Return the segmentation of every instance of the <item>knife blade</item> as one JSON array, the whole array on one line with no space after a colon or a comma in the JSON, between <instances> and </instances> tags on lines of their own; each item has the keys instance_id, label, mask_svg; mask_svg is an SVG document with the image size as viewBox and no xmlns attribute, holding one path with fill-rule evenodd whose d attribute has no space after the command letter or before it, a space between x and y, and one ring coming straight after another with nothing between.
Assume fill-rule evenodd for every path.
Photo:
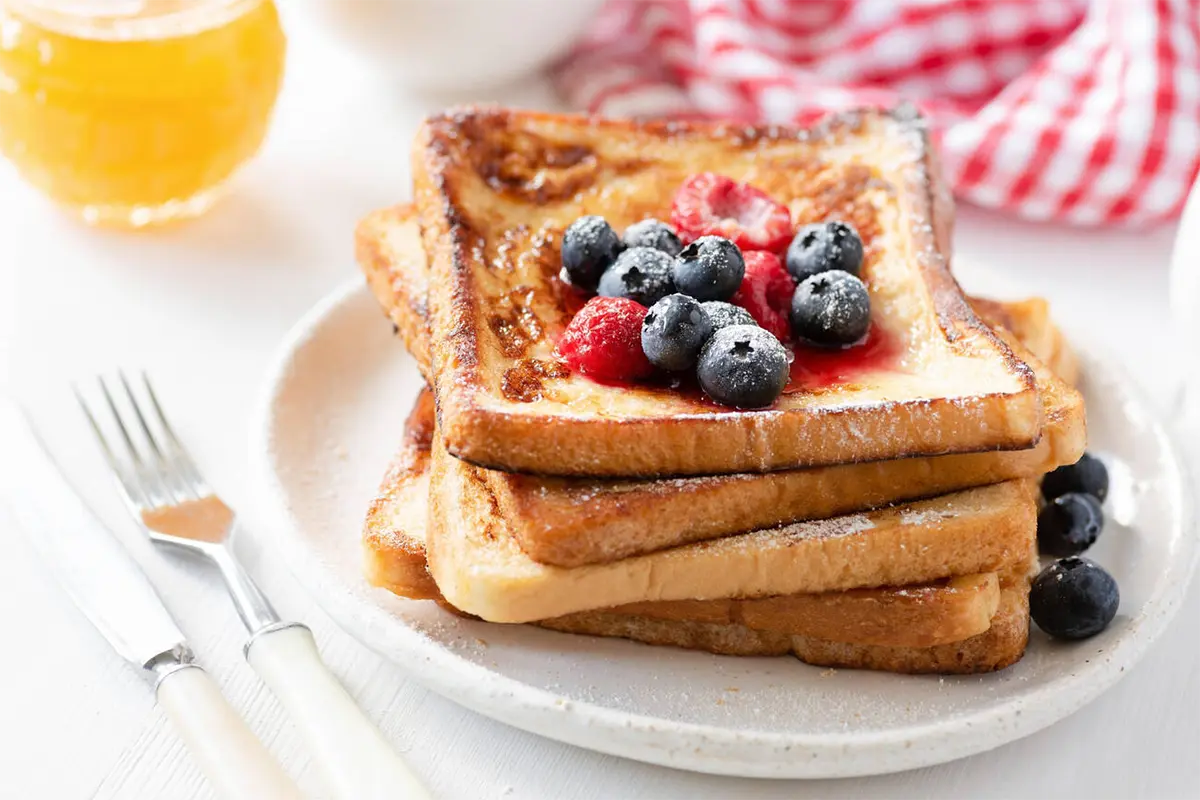
<instances>
[{"instance_id":1,"label":"knife blade","mask_svg":"<svg viewBox=\"0 0 1200 800\"><path fill-rule=\"evenodd\" d=\"M112 533L95 516L67 482L15 400L0 394L0 485L6 489L0 500L8 506L16 521L69 596L118 653L138 667L146 667L158 656L169 653L188 657L185 638L144 573Z\"/></svg>"}]
</instances>

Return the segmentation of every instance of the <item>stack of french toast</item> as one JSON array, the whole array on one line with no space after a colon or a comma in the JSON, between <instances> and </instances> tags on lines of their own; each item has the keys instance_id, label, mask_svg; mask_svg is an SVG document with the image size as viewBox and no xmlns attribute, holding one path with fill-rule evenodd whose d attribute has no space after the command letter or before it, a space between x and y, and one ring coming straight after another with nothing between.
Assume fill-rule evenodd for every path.
<instances>
[{"instance_id":1,"label":"stack of french toast","mask_svg":"<svg viewBox=\"0 0 1200 800\"><path fill-rule=\"evenodd\" d=\"M865 110L833 115L811 128L614 120L492 109L463 109L426 119L413 148L414 202L370 214L356 230L357 256L367 281L427 382L409 410L406 433L365 524L366 575L372 584L482 620L739 655L793 655L810 664L906 672L970 673L1000 669L1022 658L1028 637L1030 580L1037 570L1038 483L1042 475L1080 460L1086 441L1083 400L1074 387L1076 361L1041 300L998 302L965 296L951 274L953 209L922 119L911 110Z\"/></svg>"}]
</instances>

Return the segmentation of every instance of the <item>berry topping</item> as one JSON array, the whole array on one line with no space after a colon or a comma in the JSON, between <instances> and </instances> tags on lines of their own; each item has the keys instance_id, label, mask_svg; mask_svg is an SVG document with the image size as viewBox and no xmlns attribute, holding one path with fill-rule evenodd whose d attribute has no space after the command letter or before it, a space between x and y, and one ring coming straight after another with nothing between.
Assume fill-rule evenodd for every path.
<instances>
[{"instance_id":1,"label":"berry topping","mask_svg":"<svg viewBox=\"0 0 1200 800\"><path fill-rule=\"evenodd\" d=\"M682 249L674 263L673 273L675 286L681 292L701 301L728 300L740 287L745 271L745 263L742 253L734 243L727 239L717 236L703 236Z\"/></svg>"},{"instance_id":2,"label":"berry topping","mask_svg":"<svg viewBox=\"0 0 1200 800\"><path fill-rule=\"evenodd\" d=\"M868 293L865 284L855 276L839 270L818 273L803 280L796 289L791 308L792 328L796 335L814 344L825 346L844 346L856 343L866 335L870 321L870 306Z\"/></svg>"},{"instance_id":3,"label":"berry topping","mask_svg":"<svg viewBox=\"0 0 1200 800\"><path fill-rule=\"evenodd\" d=\"M745 274L741 285L730 301L736 305L746 309L757 323L785 343L790 339L789 317L795 285L778 258L774 254L758 251L744 253L745 265Z\"/></svg>"},{"instance_id":4,"label":"berry topping","mask_svg":"<svg viewBox=\"0 0 1200 800\"><path fill-rule=\"evenodd\" d=\"M657 219L645 219L628 227L625 231L623 239L626 247L648 247L662 251L672 256L678 255L683 246L681 240L672 227Z\"/></svg>"},{"instance_id":5,"label":"berry topping","mask_svg":"<svg viewBox=\"0 0 1200 800\"><path fill-rule=\"evenodd\" d=\"M1106 498L1109 487L1109 475L1104 463L1086 452L1075 464L1060 467L1044 476L1042 486L1042 493L1047 500L1072 492L1081 492L1092 496L1101 501Z\"/></svg>"},{"instance_id":6,"label":"berry topping","mask_svg":"<svg viewBox=\"0 0 1200 800\"><path fill-rule=\"evenodd\" d=\"M778 252L786 246L793 233L789 210L758 189L714 173L700 173L687 179L674 196L670 220L685 243L707 235L716 235L730 239L743 250L765 250Z\"/></svg>"},{"instance_id":7,"label":"berry topping","mask_svg":"<svg viewBox=\"0 0 1200 800\"><path fill-rule=\"evenodd\" d=\"M714 331L733 325L756 325L757 323L753 316L744 308L729 303L717 301L709 301L700 304L707 314L712 324Z\"/></svg>"},{"instance_id":8,"label":"berry topping","mask_svg":"<svg viewBox=\"0 0 1200 800\"><path fill-rule=\"evenodd\" d=\"M564 233L561 248L561 257L566 280L575 286L588 291L594 290L602 274L611 266L623 247L616 233L604 218L592 215L581 217L573 222Z\"/></svg>"},{"instance_id":9,"label":"berry topping","mask_svg":"<svg viewBox=\"0 0 1200 800\"><path fill-rule=\"evenodd\" d=\"M789 379L788 353L780 341L763 328L747 325L735 325L716 331L702 350L697 367L697 374L701 388L715 401L724 405L740 408L762 408L770 405L778 398Z\"/></svg>"},{"instance_id":10,"label":"berry topping","mask_svg":"<svg viewBox=\"0 0 1200 800\"><path fill-rule=\"evenodd\" d=\"M1060 560L1041 571L1032 584L1030 596L1030 611L1033 619L1041 629L1051 636L1068 639L1083 639L1103 631L1113 619L1119 606L1119 591L1115 580L1108 572L1088 559L1072 556Z\"/></svg>"},{"instance_id":11,"label":"berry topping","mask_svg":"<svg viewBox=\"0 0 1200 800\"><path fill-rule=\"evenodd\" d=\"M1059 496L1048 503L1039 514L1037 521L1037 534L1040 553L1061 557L1078 554L1089 548L1097 539L1103 529L1104 519L1099 500L1088 494L1071 492Z\"/></svg>"},{"instance_id":12,"label":"berry topping","mask_svg":"<svg viewBox=\"0 0 1200 800\"><path fill-rule=\"evenodd\" d=\"M558 343L556 353L572 370L602 380L629 381L651 375L654 369L643 352L641 345L641 327L648 310L634 301L623 298L597 297L591 299L573 318Z\"/></svg>"},{"instance_id":13,"label":"berry topping","mask_svg":"<svg viewBox=\"0 0 1200 800\"><path fill-rule=\"evenodd\" d=\"M602 296L627 298L648 307L674 291L672 276L673 259L664 252L646 247L638 247L626 250L620 254L610 268L600 278L598 292Z\"/></svg>"},{"instance_id":14,"label":"berry topping","mask_svg":"<svg viewBox=\"0 0 1200 800\"><path fill-rule=\"evenodd\" d=\"M863 243L857 231L849 224L839 221L806 225L797 232L787 249L786 258L787 269L797 282L819 273L834 270L842 270L858 277L863 259Z\"/></svg>"},{"instance_id":15,"label":"berry topping","mask_svg":"<svg viewBox=\"0 0 1200 800\"><path fill-rule=\"evenodd\" d=\"M696 300L683 294L672 294L664 298L651 307L644 320L641 331L641 346L650 362L655 366L665 370L678 371L689 369L695 364L701 350L712 334L713 326L707 314Z\"/></svg>"}]
</instances>

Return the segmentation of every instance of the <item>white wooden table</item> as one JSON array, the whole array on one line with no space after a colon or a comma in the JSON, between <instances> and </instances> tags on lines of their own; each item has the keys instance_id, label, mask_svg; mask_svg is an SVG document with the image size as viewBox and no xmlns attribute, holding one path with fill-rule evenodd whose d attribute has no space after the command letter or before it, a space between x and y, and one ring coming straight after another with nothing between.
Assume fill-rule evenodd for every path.
<instances>
[{"instance_id":1,"label":"white wooden table","mask_svg":"<svg viewBox=\"0 0 1200 800\"><path fill-rule=\"evenodd\" d=\"M5 173L0 182L0 383L26 400L74 482L96 509L136 550L207 666L284 765L313 796L320 796L315 774L288 721L241 657L242 630L213 573L166 559L139 541L71 404L66 382L120 366L149 368L185 439L224 497L255 517L245 455L247 431L263 371L278 340L304 310L354 271L350 231L364 212L408 197L408 142L422 112L476 98L543 106L554 102L539 83L477 98L407 97L369 79L361 66L294 17L288 83L268 147L238 180L234 194L205 219L175 230L142 235L92 232L64 218ZM442 797L602 798L617 797L1198 797L1200 793L1200 593L1194 589L1171 629L1130 676L1094 704L1046 731L990 753L940 767L875 779L802 783L751 782L691 775L602 756L534 737L472 714L425 690L331 625L271 553L257 552L252 539L243 543L260 580L283 614L310 622L332 667L434 790ZM211 793L154 706L148 685L112 653L62 593L26 542L0 517L6 547L0 562L0 798L209 798ZM1029 292L1052 298L1057 318L1116 353L1166 408L1173 392L1177 348L1168 340L1165 267L1174 230L1139 234L1068 230L1024 224L965 209L958 230L958 252L1002 269Z\"/></svg>"}]
</instances>

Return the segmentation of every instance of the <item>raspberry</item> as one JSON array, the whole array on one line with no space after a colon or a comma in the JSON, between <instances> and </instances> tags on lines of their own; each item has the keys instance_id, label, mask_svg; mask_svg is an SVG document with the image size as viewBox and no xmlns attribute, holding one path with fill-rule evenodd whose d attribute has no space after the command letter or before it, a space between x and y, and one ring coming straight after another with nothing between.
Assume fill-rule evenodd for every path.
<instances>
[{"instance_id":1,"label":"raspberry","mask_svg":"<svg viewBox=\"0 0 1200 800\"><path fill-rule=\"evenodd\" d=\"M745 273L742 283L730 302L746 309L754 318L759 325L773 334L782 342L787 343L790 338L789 316L795 285L777 256L766 252L752 251L744 253Z\"/></svg>"},{"instance_id":2,"label":"raspberry","mask_svg":"<svg viewBox=\"0 0 1200 800\"><path fill-rule=\"evenodd\" d=\"M642 350L641 339L642 325L648 309L636 302L625 298L607 297L593 297L573 318L557 345L556 354L574 371L600 380L617 381L630 381L649 376L655 370Z\"/></svg>"},{"instance_id":3,"label":"raspberry","mask_svg":"<svg viewBox=\"0 0 1200 800\"><path fill-rule=\"evenodd\" d=\"M789 211L757 188L714 173L699 173L686 180L676 193L672 206L671 221L685 245L705 235L720 236L731 240L744 251L757 250L780 252L787 246L794 234Z\"/></svg>"}]
</instances>

